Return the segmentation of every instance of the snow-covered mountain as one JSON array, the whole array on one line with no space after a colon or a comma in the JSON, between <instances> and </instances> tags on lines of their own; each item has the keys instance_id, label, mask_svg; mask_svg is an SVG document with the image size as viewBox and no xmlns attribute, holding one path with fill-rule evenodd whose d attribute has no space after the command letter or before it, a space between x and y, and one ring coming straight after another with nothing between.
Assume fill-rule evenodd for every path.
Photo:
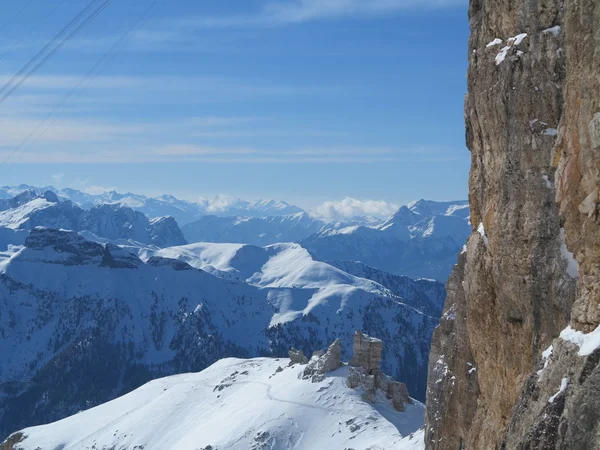
<instances>
[{"instance_id":1,"label":"snow-covered mountain","mask_svg":"<svg viewBox=\"0 0 600 450\"><path fill-rule=\"evenodd\" d=\"M211 215L205 216L198 220L183 226L182 230L187 241L192 242L240 243L256 245L268 245L281 242L298 242L313 234L326 230L333 230L345 228L349 226L365 225L374 221L372 217L355 218L347 222L328 222L314 217L306 213L302 212L297 214L259 217L223 217Z\"/></svg>"},{"instance_id":2,"label":"snow-covered mountain","mask_svg":"<svg viewBox=\"0 0 600 450\"><path fill-rule=\"evenodd\" d=\"M60 197L71 201L81 208L86 210L102 204L116 204L142 212L150 218L169 216L173 217L181 226L197 220L206 215L212 215L224 217L231 217L235 216L250 217L284 216L305 212L300 208L282 201L268 200L260 200L252 202L224 196L217 196L210 200L200 199L196 202L182 200L170 195L163 195L156 197L148 197L144 195L132 193L123 194L113 191L109 191L98 194L91 194L70 188L58 189L51 186L42 188L25 185L5 186L0 189L0 199L9 199L23 192L30 191L40 194L46 191L51 191Z\"/></svg>"},{"instance_id":3,"label":"snow-covered mountain","mask_svg":"<svg viewBox=\"0 0 600 450\"><path fill-rule=\"evenodd\" d=\"M353 226L340 229L328 229L312 235L300 242L316 259L328 261L360 261L370 266L389 272L416 278L432 278L445 282L456 261L456 256L470 233L468 202L437 202L421 200L400 208L398 212L382 224L376 227Z\"/></svg>"},{"instance_id":4,"label":"snow-covered mountain","mask_svg":"<svg viewBox=\"0 0 600 450\"><path fill-rule=\"evenodd\" d=\"M197 221L187 224L181 228L187 241L193 242L241 243L256 245L267 245L282 242L296 242L310 235L319 231L325 226L324 222L311 217L306 213L298 213L293 215L260 217L221 217L212 215L203 217Z\"/></svg>"},{"instance_id":5,"label":"snow-covered mountain","mask_svg":"<svg viewBox=\"0 0 600 450\"><path fill-rule=\"evenodd\" d=\"M335 338L340 338L345 348L350 349L354 330L361 329L385 342L382 369L406 383L412 395L423 400L430 338L438 320L411 306L411 299L400 298L378 283L346 273L330 265L312 260L307 252L297 244L282 244L264 248L230 244L199 244L153 251L148 247L141 251L143 259L116 245L92 242L73 232L37 228L31 231L24 247L11 247L0 255L0 354L4 355L0 369L0 434L5 434L28 425L56 420L121 395L156 377L204 369L222 357L284 356L292 346L308 352L323 348Z\"/></svg>"},{"instance_id":6,"label":"snow-covered mountain","mask_svg":"<svg viewBox=\"0 0 600 450\"><path fill-rule=\"evenodd\" d=\"M81 450L86 449L107 450L111 449L130 450L250 450L273 449L281 450L362 449L415 450L424 448L423 431L419 429L423 423L424 407L419 401L406 405L403 412L396 411L382 392L372 404L364 401L359 390L351 389L346 382L349 367L342 367L328 374L322 381L312 382L302 377L304 366L299 364L291 365L289 359L256 358L247 360L228 358L219 361L202 372L173 376L152 381L122 397L52 424L29 428L14 434L1 447L6 450Z\"/></svg>"},{"instance_id":7,"label":"snow-covered mountain","mask_svg":"<svg viewBox=\"0 0 600 450\"><path fill-rule=\"evenodd\" d=\"M149 220L143 213L117 204L103 204L84 210L68 200L62 200L53 192L48 190L38 195L33 191L25 191L10 199L0 200L0 228L15 230L12 234L6 230L2 232L6 242L0 238L0 243L9 244L23 244L18 240L13 240L16 234L16 230L31 230L37 227L42 227L90 232L99 237L111 240L123 239L136 241L142 243L155 245L160 247L185 244L185 239L175 220L170 217L166 217Z\"/></svg>"},{"instance_id":8,"label":"snow-covered mountain","mask_svg":"<svg viewBox=\"0 0 600 450\"><path fill-rule=\"evenodd\" d=\"M210 200L201 200L199 203L207 215L208 214L223 216L258 217L279 216L283 216L296 214L305 212L300 208L283 201L267 200L261 200L250 202L240 199L223 196L217 196Z\"/></svg>"}]
</instances>

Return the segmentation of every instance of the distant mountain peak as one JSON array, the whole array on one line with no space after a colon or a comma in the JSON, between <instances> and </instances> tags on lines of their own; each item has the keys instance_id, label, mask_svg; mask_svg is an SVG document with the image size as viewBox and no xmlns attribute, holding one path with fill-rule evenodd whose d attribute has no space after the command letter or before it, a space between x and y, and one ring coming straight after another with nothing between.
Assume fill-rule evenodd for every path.
<instances>
[{"instance_id":1,"label":"distant mountain peak","mask_svg":"<svg viewBox=\"0 0 600 450\"><path fill-rule=\"evenodd\" d=\"M55 192L51 190L47 190L40 194L39 197L44 199L51 203L59 203L59 199Z\"/></svg>"}]
</instances>

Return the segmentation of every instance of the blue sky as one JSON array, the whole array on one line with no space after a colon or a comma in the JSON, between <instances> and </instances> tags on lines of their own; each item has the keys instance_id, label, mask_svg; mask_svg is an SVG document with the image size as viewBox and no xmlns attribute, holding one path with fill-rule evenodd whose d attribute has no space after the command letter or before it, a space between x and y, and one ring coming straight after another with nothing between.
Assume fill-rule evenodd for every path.
<instances>
[{"instance_id":1,"label":"blue sky","mask_svg":"<svg viewBox=\"0 0 600 450\"><path fill-rule=\"evenodd\" d=\"M0 164L0 184L50 184L93 191L110 188L149 194L169 193L189 199L224 194L251 199L268 197L287 200L308 208L347 197L401 204L416 198L447 199L466 198L469 154L464 145L463 100L465 91L468 25L465 0L160 0L142 27L133 29L125 46L87 88L65 103L50 121L42 122L47 115L135 22L153 0L114 1L101 15L0 106ZM89 1L65 0L60 3L41 0L27 0L0 4L0 73L4 83ZM25 146L19 146L37 127L38 132Z\"/></svg>"}]
</instances>

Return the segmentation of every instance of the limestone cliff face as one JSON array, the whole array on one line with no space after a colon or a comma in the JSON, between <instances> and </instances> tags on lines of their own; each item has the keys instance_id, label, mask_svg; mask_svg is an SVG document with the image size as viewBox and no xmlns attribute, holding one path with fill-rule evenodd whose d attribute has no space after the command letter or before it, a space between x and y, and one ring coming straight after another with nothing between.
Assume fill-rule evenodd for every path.
<instances>
[{"instance_id":1,"label":"limestone cliff face","mask_svg":"<svg viewBox=\"0 0 600 450\"><path fill-rule=\"evenodd\" d=\"M470 198L473 232L449 281L445 313L433 339L429 370L426 444L428 449L555 448L600 448L598 421L600 394L592 389L600 380L600 350L581 356L576 345L558 337L569 323L576 329L588 333L600 324L600 229L598 222L600 167L600 0L471 0L469 12L470 24L468 92L465 107L467 145L471 151ZM554 342L552 357L547 349Z\"/></svg>"}]
</instances>

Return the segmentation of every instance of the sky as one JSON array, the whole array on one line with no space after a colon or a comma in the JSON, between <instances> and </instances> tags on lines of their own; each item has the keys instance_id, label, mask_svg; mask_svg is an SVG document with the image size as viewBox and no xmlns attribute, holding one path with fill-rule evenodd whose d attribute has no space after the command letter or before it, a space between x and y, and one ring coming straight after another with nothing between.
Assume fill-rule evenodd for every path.
<instances>
[{"instance_id":1,"label":"sky","mask_svg":"<svg viewBox=\"0 0 600 450\"><path fill-rule=\"evenodd\" d=\"M386 210L419 198L450 200L466 198L470 156L464 142L463 102L466 86L468 20L465 0L113 0L98 16L0 104L0 185L29 184L71 187L92 192L110 189L155 195L167 193L190 200L222 194L246 199L273 198L315 209L335 203ZM0 3L0 85L4 85L64 26L84 8L89 0L27 0Z\"/></svg>"}]
</instances>

